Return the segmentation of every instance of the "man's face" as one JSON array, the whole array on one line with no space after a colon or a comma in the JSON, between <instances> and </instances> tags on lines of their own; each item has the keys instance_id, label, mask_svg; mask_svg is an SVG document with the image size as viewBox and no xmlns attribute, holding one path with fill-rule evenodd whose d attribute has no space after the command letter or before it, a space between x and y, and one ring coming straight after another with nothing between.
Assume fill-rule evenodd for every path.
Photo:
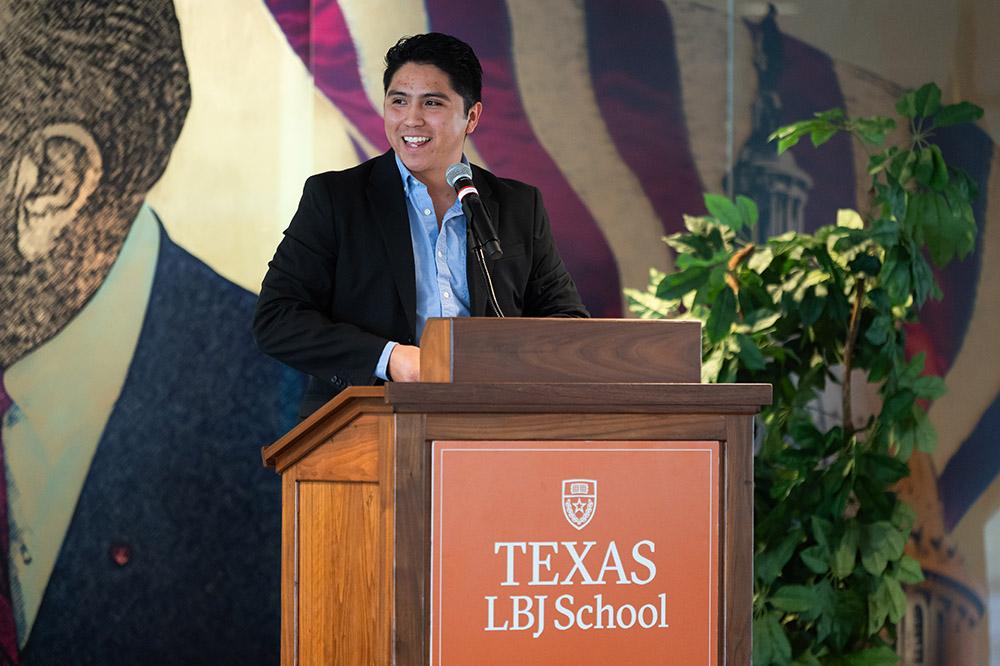
<instances>
[{"instance_id":1,"label":"man's face","mask_svg":"<svg viewBox=\"0 0 1000 666\"><path fill-rule=\"evenodd\" d=\"M479 101L465 114L463 98L453 89L448 75L436 66L409 62L400 67L391 79L384 101L384 125L387 138L392 148L414 176L430 188L444 183L444 174L447 168L461 159L465 137L476 128L483 106Z\"/></svg>"}]
</instances>

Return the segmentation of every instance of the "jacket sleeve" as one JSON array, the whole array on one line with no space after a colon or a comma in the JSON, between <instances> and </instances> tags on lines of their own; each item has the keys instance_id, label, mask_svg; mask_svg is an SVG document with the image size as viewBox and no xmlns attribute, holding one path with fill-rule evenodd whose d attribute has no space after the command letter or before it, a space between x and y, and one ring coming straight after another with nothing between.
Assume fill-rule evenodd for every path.
<instances>
[{"instance_id":1,"label":"jacket sleeve","mask_svg":"<svg viewBox=\"0 0 1000 666\"><path fill-rule=\"evenodd\" d=\"M290 366L331 384L338 390L350 385L366 385L375 383L374 369L388 338L365 331L353 324L332 318L336 287L338 248L335 213L329 186L322 174L307 179L298 208L283 236L263 280L253 322L254 337L261 351Z\"/></svg>"},{"instance_id":2,"label":"jacket sleeve","mask_svg":"<svg viewBox=\"0 0 1000 666\"><path fill-rule=\"evenodd\" d=\"M576 286L561 258L552 236L549 220L539 191L532 187L533 201L532 255L532 266L525 292L523 316L534 317L556 316L586 318L590 316L581 300Z\"/></svg>"}]
</instances>

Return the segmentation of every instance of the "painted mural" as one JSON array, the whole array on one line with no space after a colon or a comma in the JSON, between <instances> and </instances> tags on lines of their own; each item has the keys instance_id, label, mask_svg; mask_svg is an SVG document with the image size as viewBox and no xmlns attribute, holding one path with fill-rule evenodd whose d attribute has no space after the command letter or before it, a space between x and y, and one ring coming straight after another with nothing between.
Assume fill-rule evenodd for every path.
<instances>
[{"instance_id":1,"label":"painted mural","mask_svg":"<svg viewBox=\"0 0 1000 666\"><path fill-rule=\"evenodd\" d=\"M259 449L292 425L301 379L257 352L248 329L255 296L224 278L173 242L145 195L164 171L192 100L178 21L170 2L56 2L32 0L0 3L0 335L4 393L2 442L5 467L3 588L0 592L0 663L273 663L277 656L279 492L277 477L260 466Z\"/></svg>"},{"instance_id":2,"label":"painted mural","mask_svg":"<svg viewBox=\"0 0 1000 666\"><path fill-rule=\"evenodd\" d=\"M623 317L622 288L644 286L650 267L669 270L672 259L659 237L681 229L681 213L702 213L701 193L741 186L730 176L768 150L759 140L770 128L837 105L857 114L885 112L901 86L842 60L784 29L810 17L773 18L764 51L764 10L733 18L722 3L651 0L561 2L417 0L174 0L0 0L0 341L2 449L6 471L7 589L0 592L12 621L0 625L0 648L28 663L275 663L277 658L278 478L260 466L258 449L292 426L302 378L257 354L248 331L256 288L309 173L347 167L387 149L380 115L382 56L399 36L432 30L452 33L473 45L484 65L484 119L467 150L471 161L541 188L561 252L594 316ZM1000 508L1000 460L995 443L1000 373L989 343L997 323L1000 177L994 142L983 128L938 136L943 151L979 182L977 253L938 277L946 294L910 334L913 349L928 351L929 369L945 376L952 393L930 409L942 442L919 477L937 537L954 549L946 570L980 601L976 654L985 655L986 566L982 527ZM801 228L813 229L865 197L864 155L846 141L817 153L805 144L793 149L788 174L803 183Z\"/></svg>"}]
</instances>

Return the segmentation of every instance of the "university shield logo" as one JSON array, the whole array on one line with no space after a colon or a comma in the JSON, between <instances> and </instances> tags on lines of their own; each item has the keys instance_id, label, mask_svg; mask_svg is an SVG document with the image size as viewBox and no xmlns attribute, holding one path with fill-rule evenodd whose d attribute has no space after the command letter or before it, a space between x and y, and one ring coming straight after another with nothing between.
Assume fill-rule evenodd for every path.
<instances>
[{"instance_id":1,"label":"university shield logo","mask_svg":"<svg viewBox=\"0 0 1000 666\"><path fill-rule=\"evenodd\" d=\"M562 501L563 513L570 525L579 530L586 526L592 519L596 510L597 496L597 481L586 479L570 479L562 481Z\"/></svg>"}]
</instances>

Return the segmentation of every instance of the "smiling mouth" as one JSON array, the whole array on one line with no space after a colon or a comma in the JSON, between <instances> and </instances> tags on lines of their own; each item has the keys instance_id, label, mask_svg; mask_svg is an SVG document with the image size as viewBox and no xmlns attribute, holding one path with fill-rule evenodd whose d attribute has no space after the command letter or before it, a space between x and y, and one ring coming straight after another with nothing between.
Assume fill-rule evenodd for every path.
<instances>
[{"instance_id":1,"label":"smiling mouth","mask_svg":"<svg viewBox=\"0 0 1000 666\"><path fill-rule=\"evenodd\" d=\"M403 136L402 138L407 146L411 148L417 148L430 141L430 137L418 136Z\"/></svg>"}]
</instances>

